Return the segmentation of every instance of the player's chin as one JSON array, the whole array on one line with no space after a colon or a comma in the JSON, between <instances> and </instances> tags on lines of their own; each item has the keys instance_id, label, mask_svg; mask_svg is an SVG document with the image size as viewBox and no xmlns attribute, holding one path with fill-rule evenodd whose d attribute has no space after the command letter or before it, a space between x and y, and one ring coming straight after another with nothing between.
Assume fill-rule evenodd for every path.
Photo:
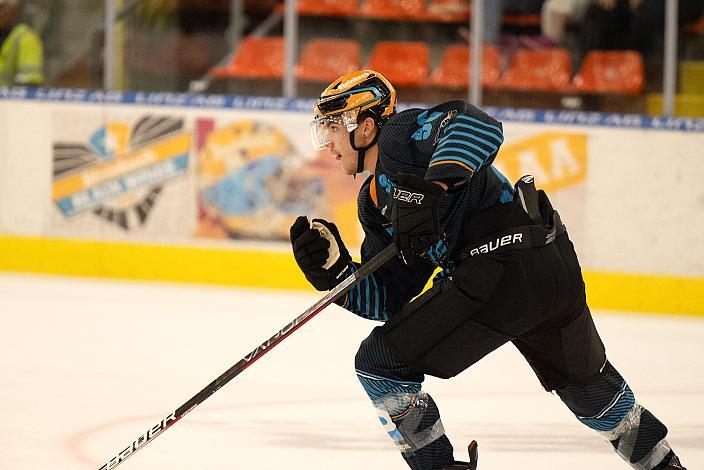
<instances>
[{"instance_id":1,"label":"player's chin","mask_svg":"<svg viewBox=\"0 0 704 470\"><path fill-rule=\"evenodd\" d=\"M346 175L353 175L355 172L356 168L352 168L347 163L346 165L344 161L338 161L338 165Z\"/></svg>"}]
</instances>

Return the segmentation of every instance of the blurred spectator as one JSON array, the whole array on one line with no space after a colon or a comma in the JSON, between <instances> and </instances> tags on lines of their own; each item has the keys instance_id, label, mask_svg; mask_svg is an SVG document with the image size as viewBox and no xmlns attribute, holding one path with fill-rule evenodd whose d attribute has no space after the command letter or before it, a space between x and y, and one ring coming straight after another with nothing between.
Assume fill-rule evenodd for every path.
<instances>
[{"instance_id":1,"label":"blurred spectator","mask_svg":"<svg viewBox=\"0 0 704 470\"><path fill-rule=\"evenodd\" d=\"M585 16L587 10L592 0L546 0L543 5L541 17L541 30L543 35L548 38L557 45L562 47L566 47L566 40L565 36L568 26L581 24Z\"/></svg>"},{"instance_id":2,"label":"blurred spectator","mask_svg":"<svg viewBox=\"0 0 704 470\"><path fill-rule=\"evenodd\" d=\"M177 0L177 15L179 28L181 32L189 34L194 32L207 31L225 31L230 22L230 9L232 5L232 0ZM270 15L274 10L275 5L283 2L283 0L244 0L243 6L244 22L243 34L248 34Z\"/></svg>"},{"instance_id":3,"label":"blurred spectator","mask_svg":"<svg viewBox=\"0 0 704 470\"><path fill-rule=\"evenodd\" d=\"M582 39L582 54L592 50L613 50L626 49L627 40L626 36L632 20L632 12L629 5L629 0L594 0L589 6L585 15L581 33Z\"/></svg>"},{"instance_id":4,"label":"blurred spectator","mask_svg":"<svg viewBox=\"0 0 704 470\"><path fill-rule=\"evenodd\" d=\"M283 3L283 0L245 0L244 5L245 15L248 23L245 26L244 35L248 34L258 26L275 11L275 5Z\"/></svg>"},{"instance_id":5,"label":"blurred spectator","mask_svg":"<svg viewBox=\"0 0 704 470\"><path fill-rule=\"evenodd\" d=\"M488 44L499 45L501 41L502 21L504 15L509 13L518 14L535 14L540 13L542 5L545 0L486 0L484 4L484 29L483 33L484 42ZM464 41L470 41L470 32L468 28L463 26L458 29L458 34Z\"/></svg>"},{"instance_id":6,"label":"blurred spectator","mask_svg":"<svg viewBox=\"0 0 704 470\"><path fill-rule=\"evenodd\" d=\"M619 49L629 49L636 50L645 55L653 53L660 53L662 35L664 28L665 6L665 0L593 0L588 9L585 16L582 29L582 44L583 52L596 49L606 50ZM678 13L678 22L679 26L698 20L704 12L704 0L679 0Z\"/></svg>"},{"instance_id":7,"label":"blurred spectator","mask_svg":"<svg viewBox=\"0 0 704 470\"><path fill-rule=\"evenodd\" d=\"M232 3L228 0L178 0L176 9L178 26L181 33L187 34L191 34L209 31L224 32L229 23L229 9Z\"/></svg>"},{"instance_id":8,"label":"blurred spectator","mask_svg":"<svg viewBox=\"0 0 704 470\"><path fill-rule=\"evenodd\" d=\"M502 23L502 18L505 13L513 13L524 14L539 13L544 0L487 0L484 4L485 13L484 20L484 39L486 43L494 44L498 44Z\"/></svg>"},{"instance_id":9,"label":"blurred spectator","mask_svg":"<svg viewBox=\"0 0 704 470\"><path fill-rule=\"evenodd\" d=\"M11 86L15 85L28 86L39 86L44 82L43 70L43 46L40 38L27 24L19 22L19 15L18 0L0 0L0 86Z\"/></svg>"},{"instance_id":10,"label":"blurred spectator","mask_svg":"<svg viewBox=\"0 0 704 470\"><path fill-rule=\"evenodd\" d=\"M630 5L633 12L633 19L628 38L627 48L637 50L644 54L661 52L655 48L659 43L655 40L664 32L665 9L665 2L661 0L630 0ZM704 13L704 0L679 0L678 9L678 25L680 26L697 21Z\"/></svg>"}]
</instances>

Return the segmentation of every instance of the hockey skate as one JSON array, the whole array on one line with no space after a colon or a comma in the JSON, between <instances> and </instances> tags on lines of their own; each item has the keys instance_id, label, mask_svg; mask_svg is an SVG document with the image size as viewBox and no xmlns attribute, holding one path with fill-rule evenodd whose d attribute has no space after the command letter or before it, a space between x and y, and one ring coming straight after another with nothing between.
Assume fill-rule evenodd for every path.
<instances>
[{"instance_id":1,"label":"hockey skate","mask_svg":"<svg viewBox=\"0 0 704 470\"><path fill-rule=\"evenodd\" d=\"M440 470L476 470L478 461L478 445L475 439L468 445L469 462L464 462L456 461L444 467Z\"/></svg>"}]
</instances>

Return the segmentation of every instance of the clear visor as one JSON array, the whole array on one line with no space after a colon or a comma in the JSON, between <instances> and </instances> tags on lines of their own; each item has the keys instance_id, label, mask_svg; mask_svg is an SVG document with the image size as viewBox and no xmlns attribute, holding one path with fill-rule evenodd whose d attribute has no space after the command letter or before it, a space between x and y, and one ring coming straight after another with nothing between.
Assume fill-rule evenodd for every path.
<instances>
[{"instance_id":1,"label":"clear visor","mask_svg":"<svg viewBox=\"0 0 704 470\"><path fill-rule=\"evenodd\" d=\"M320 116L311 121L310 126L312 145L317 150L322 150L336 138L344 134L351 132L358 127L356 110L351 110L332 116Z\"/></svg>"}]
</instances>

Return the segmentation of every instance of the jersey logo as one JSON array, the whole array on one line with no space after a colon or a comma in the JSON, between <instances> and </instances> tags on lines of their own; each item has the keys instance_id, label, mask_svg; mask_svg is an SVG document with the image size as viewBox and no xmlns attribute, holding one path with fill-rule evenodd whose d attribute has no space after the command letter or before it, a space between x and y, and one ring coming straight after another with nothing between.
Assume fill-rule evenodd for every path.
<instances>
[{"instance_id":1,"label":"jersey logo","mask_svg":"<svg viewBox=\"0 0 704 470\"><path fill-rule=\"evenodd\" d=\"M392 190L393 185L386 175L382 173L379 173L378 178L379 183L386 193L391 193L391 188Z\"/></svg>"},{"instance_id":2,"label":"jersey logo","mask_svg":"<svg viewBox=\"0 0 704 470\"><path fill-rule=\"evenodd\" d=\"M427 110L418 116L417 121L418 125L421 126L411 137L415 140L418 141L427 139L430 135L432 130L432 122L443 114L440 112L434 112L427 118Z\"/></svg>"},{"instance_id":3,"label":"jersey logo","mask_svg":"<svg viewBox=\"0 0 704 470\"><path fill-rule=\"evenodd\" d=\"M393 198L402 201L411 203L415 203L419 205L421 204L424 197L424 195L419 193L414 193L409 191L396 188L393 188L394 191Z\"/></svg>"}]
</instances>

